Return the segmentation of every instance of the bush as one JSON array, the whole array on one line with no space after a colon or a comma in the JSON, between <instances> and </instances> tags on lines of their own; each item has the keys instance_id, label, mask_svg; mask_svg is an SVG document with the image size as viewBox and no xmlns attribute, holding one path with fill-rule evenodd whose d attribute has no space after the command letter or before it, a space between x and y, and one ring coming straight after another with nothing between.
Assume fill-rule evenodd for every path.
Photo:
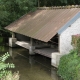
<instances>
[{"instance_id":1,"label":"bush","mask_svg":"<svg viewBox=\"0 0 80 80\"><path fill-rule=\"evenodd\" d=\"M80 58L77 54L77 52L78 51L74 50L72 51L68 54L63 56L64 57L61 57L59 66L58 67L58 75L59 75L65 80L80 80Z\"/></svg>"},{"instance_id":2,"label":"bush","mask_svg":"<svg viewBox=\"0 0 80 80\"><path fill-rule=\"evenodd\" d=\"M12 72L2 78L0 79L3 80L19 80L19 72L16 72L12 74Z\"/></svg>"},{"instance_id":3,"label":"bush","mask_svg":"<svg viewBox=\"0 0 80 80\"><path fill-rule=\"evenodd\" d=\"M14 72L13 74L11 70L7 70L10 68L14 68L15 67L13 63L12 64L10 63L5 63L6 59L9 58L10 55L7 53L9 52L6 53L0 57L0 80L19 80L19 72Z\"/></svg>"},{"instance_id":4,"label":"bush","mask_svg":"<svg viewBox=\"0 0 80 80\"><path fill-rule=\"evenodd\" d=\"M11 71L7 69L11 68L14 68L15 67L13 63L12 64L10 63L5 63L6 59L10 56L8 53L6 53L0 57L0 80L3 76L4 77L12 72Z\"/></svg>"},{"instance_id":5,"label":"bush","mask_svg":"<svg viewBox=\"0 0 80 80\"><path fill-rule=\"evenodd\" d=\"M80 55L80 35L79 34L77 35L73 35L72 38L72 44L75 50L76 48L78 55Z\"/></svg>"}]
</instances>

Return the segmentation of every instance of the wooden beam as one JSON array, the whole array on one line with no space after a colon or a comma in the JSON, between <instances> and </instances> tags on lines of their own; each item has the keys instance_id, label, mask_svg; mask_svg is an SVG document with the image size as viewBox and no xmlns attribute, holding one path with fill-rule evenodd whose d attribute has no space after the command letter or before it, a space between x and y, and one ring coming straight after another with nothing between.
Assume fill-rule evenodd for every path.
<instances>
[{"instance_id":1,"label":"wooden beam","mask_svg":"<svg viewBox=\"0 0 80 80\"><path fill-rule=\"evenodd\" d=\"M16 33L12 32L12 38L15 38L15 34Z\"/></svg>"}]
</instances>

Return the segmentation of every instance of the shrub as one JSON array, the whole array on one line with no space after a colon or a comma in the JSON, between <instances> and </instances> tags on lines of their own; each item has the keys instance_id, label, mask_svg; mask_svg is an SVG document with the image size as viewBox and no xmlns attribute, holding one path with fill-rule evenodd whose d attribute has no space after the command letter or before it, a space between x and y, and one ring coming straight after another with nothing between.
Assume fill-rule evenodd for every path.
<instances>
[{"instance_id":1,"label":"shrub","mask_svg":"<svg viewBox=\"0 0 80 80\"><path fill-rule=\"evenodd\" d=\"M0 79L3 80L19 80L19 72L16 72L12 74L12 72L11 72L2 78Z\"/></svg>"},{"instance_id":2,"label":"shrub","mask_svg":"<svg viewBox=\"0 0 80 80\"><path fill-rule=\"evenodd\" d=\"M80 54L80 35L79 34L77 35L73 35L72 38L72 44L74 48L75 49L76 49L78 54Z\"/></svg>"},{"instance_id":3,"label":"shrub","mask_svg":"<svg viewBox=\"0 0 80 80\"><path fill-rule=\"evenodd\" d=\"M0 58L0 78L4 77L5 76L10 73L12 72L9 70L6 69L13 68L15 67L13 63L12 64L10 63L5 63L6 59L10 56L8 53L9 52L6 53L2 56Z\"/></svg>"},{"instance_id":4,"label":"shrub","mask_svg":"<svg viewBox=\"0 0 80 80\"><path fill-rule=\"evenodd\" d=\"M72 51L68 54L61 57L59 66L58 67L58 75L59 75L65 80L80 80L80 58L77 54L77 52L78 51L74 50Z\"/></svg>"}]
</instances>

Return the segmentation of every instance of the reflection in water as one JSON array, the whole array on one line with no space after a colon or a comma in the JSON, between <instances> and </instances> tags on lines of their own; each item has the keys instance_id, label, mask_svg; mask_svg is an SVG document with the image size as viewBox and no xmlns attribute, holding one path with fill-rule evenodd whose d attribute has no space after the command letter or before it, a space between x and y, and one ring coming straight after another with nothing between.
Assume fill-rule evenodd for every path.
<instances>
[{"instance_id":1,"label":"reflection in water","mask_svg":"<svg viewBox=\"0 0 80 80\"><path fill-rule=\"evenodd\" d=\"M35 64L34 56L29 56L29 62L31 65L31 66Z\"/></svg>"},{"instance_id":2,"label":"reflection in water","mask_svg":"<svg viewBox=\"0 0 80 80\"><path fill-rule=\"evenodd\" d=\"M16 68L15 67L14 71L19 71L20 73L20 80L62 80L58 77L57 73L57 69L51 66L50 62L51 60L50 59L40 55L36 54L35 56L31 56L28 54L28 50L27 50L23 48L9 48L9 52L12 58L13 59L8 60L11 61L15 64Z\"/></svg>"},{"instance_id":3,"label":"reflection in water","mask_svg":"<svg viewBox=\"0 0 80 80\"><path fill-rule=\"evenodd\" d=\"M0 51L3 52L4 52L5 48L4 46L0 46Z\"/></svg>"},{"instance_id":4,"label":"reflection in water","mask_svg":"<svg viewBox=\"0 0 80 80\"><path fill-rule=\"evenodd\" d=\"M0 46L0 55L5 53L8 52L8 48L7 48L3 45L4 46Z\"/></svg>"},{"instance_id":5,"label":"reflection in water","mask_svg":"<svg viewBox=\"0 0 80 80\"><path fill-rule=\"evenodd\" d=\"M9 53L12 58L13 58L13 52L11 47L9 47Z\"/></svg>"},{"instance_id":6,"label":"reflection in water","mask_svg":"<svg viewBox=\"0 0 80 80\"><path fill-rule=\"evenodd\" d=\"M57 69L56 69L53 67L51 67L51 76L53 80L62 80L57 74Z\"/></svg>"}]
</instances>

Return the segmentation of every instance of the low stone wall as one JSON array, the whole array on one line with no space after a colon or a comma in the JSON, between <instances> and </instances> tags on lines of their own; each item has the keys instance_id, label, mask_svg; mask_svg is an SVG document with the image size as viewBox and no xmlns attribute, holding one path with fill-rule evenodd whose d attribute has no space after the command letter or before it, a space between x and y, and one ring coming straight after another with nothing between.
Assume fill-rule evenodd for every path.
<instances>
[{"instance_id":1,"label":"low stone wall","mask_svg":"<svg viewBox=\"0 0 80 80\"><path fill-rule=\"evenodd\" d=\"M64 54L60 54L59 52L54 52L53 54L52 52L51 59L51 65L55 67L58 67L60 59Z\"/></svg>"}]
</instances>

